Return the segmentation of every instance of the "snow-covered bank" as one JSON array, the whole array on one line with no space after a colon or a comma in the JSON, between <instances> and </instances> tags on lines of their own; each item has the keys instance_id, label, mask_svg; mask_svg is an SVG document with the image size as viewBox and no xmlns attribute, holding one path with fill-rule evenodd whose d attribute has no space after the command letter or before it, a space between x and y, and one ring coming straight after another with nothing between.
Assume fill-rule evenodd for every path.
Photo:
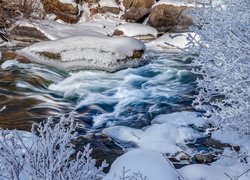
<instances>
[{"instance_id":1,"label":"snow-covered bank","mask_svg":"<svg viewBox=\"0 0 250 180\"><path fill-rule=\"evenodd\" d=\"M135 39L127 37L116 37L112 38L110 37L88 36L75 36L75 37L60 39L60 40L40 42L18 51L17 52L19 55L27 57L31 61L56 67L61 69L70 70L88 69L101 70L112 72L122 69L130 67L136 67L144 63L142 56L145 49L145 45L141 42Z\"/></svg>"},{"instance_id":2,"label":"snow-covered bank","mask_svg":"<svg viewBox=\"0 0 250 180\"><path fill-rule=\"evenodd\" d=\"M176 171L171 162L162 154L158 152L150 151L140 149L136 149L128 152L116 159L116 161L112 164L111 169L107 175L102 179L105 180L120 180L120 179L124 180L128 178L141 180L145 179L150 180L166 180L166 178L169 180L177 180L177 179L181 180L183 179L180 174Z\"/></svg>"}]
</instances>

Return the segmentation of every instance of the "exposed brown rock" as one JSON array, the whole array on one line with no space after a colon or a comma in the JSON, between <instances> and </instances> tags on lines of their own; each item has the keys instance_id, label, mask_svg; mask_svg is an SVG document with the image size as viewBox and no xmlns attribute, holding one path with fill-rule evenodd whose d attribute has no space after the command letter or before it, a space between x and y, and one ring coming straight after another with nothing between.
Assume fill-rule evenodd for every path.
<instances>
[{"instance_id":1,"label":"exposed brown rock","mask_svg":"<svg viewBox=\"0 0 250 180\"><path fill-rule=\"evenodd\" d=\"M126 21L133 22L143 22L149 14L154 3L154 0L123 0L123 4L126 9L125 13L123 17Z\"/></svg>"},{"instance_id":2,"label":"exposed brown rock","mask_svg":"<svg viewBox=\"0 0 250 180\"><path fill-rule=\"evenodd\" d=\"M194 156L196 162L201 163L208 164L213 162L215 157L215 156L209 153L204 153L202 154L196 154L195 157Z\"/></svg>"},{"instance_id":3,"label":"exposed brown rock","mask_svg":"<svg viewBox=\"0 0 250 180\"><path fill-rule=\"evenodd\" d=\"M17 26L11 30L10 33L13 39L20 40L26 40L33 41L38 42L36 41L48 40L48 39L42 32L37 29L33 27L21 26Z\"/></svg>"},{"instance_id":4,"label":"exposed brown rock","mask_svg":"<svg viewBox=\"0 0 250 180\"><path fill-rule=\"evenodd\" d=\"M98 13L110 13L118 15L120 12L121 11L120 8L116 7L110 7L104 6L102 7L98 6L98 7L88 9L90 10L90 14L91 16Z\"/></svg>"},{"instance_id":5,"label":"exposed brown rock","mask_svg":"<svg viewBox=\"0 0 250 180\"><path fill-rule=\"evenodd\" d=\"M119 36L124 35L123 31L121 31L117 29L116 29L113 34L113 36Z\"/></svg>"},{"instance_id":6,"label":"exposed brown rock","mask_svg":"<svg viewBox=\"0 0 250 180\"><path fill-rule=\"evenodd\" d=\"M77 23L79 20L82 14L83 13L79 13L79 11L78 6L75 6L71 4L67 3L62 3L58 0L42 0L40 1L44 4L43 5L45 12L49 14L52 13L56 15L58 19L60 19L64 21L64 22L71 23Z\"/></svg>"},{"instance_id":7,"label":"exposed brown rock","mask_svg":"<svg viewBox=\"0 0 250 180\"><path fill-rule=\"evenodd\" d=\"M175 32L186 31L191 24L192 26L192 18L189 16L183 14L183 12L188 8L185 6L176 6L165 4L161 4L156 6L155 6L150 14L148 21L148 24L156 29L161 32L168 32L166 31Z\"/></svg>"},{"instance_id":8,"label":"exposed brown rock","mask_svg":"<svg viewBox=\"0 0 250 180\"><path fill-rule=\"evenodd\" d=\"M131 7L136 8L144 7L145 8L151 8L153 6L154 2L154 0L123 0L123 4L126 9L130 9Z\"/></svg>"},{"instance_id":9,"label":"exposed brown rock","mask_svg":"<svg viewBox=\"0 0 250 180\"><path fill-rule=\"evenodd\" d=\"M130 58L129 56L129 59L137 59L142 57L144 53L144 50L134 50L133 54Z\"/></svg>"},{"instance_id":10,"label":"exposed brown rock","mask_svg":"<svg viewBox=\"0 0 250 180\"><path fill-rule=\"evenodd\" d=\"M49 52L43 51L45 52L38 52L38 54L45 57L49 59L60 60L61 59L61 55L59 53L55 53Z\"/></svg>"}]
</instances>

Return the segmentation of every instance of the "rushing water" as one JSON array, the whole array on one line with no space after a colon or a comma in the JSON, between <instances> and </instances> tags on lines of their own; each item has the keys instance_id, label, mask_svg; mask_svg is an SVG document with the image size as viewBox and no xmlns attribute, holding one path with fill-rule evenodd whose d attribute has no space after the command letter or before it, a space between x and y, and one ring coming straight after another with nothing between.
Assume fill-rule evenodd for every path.
<instances>
[{"instance_id":1,"label":"rushing water","mask_svg":"<svg viewBox=\"0 0 250 180\"><path fill-rule=\"evenodd\" d=\"M122 149L116 145L113 141L99 133L103 128L116 125L123 125L138 128L142 128L150 124L151 120L158 115L161 114L190 109L193 96L195 92L195 77L190 71L189 65L191 58L175 53L151 51L147 51L145 57L148 63L142 67L126 69L115 73L109 73L97 71L89 71L67 72L50 67L37 64L29 63L21 59L14 60L12 56L4 53L0 65L0 109L5 108L0 114L0 128L30 130L32 123L46 120L48 116L58 117L63 114L73 113L76 121L80 123L79 133L87 136L82 136L78 139L76 147L80 149L89 142L93 148L93 157L99 162L105 159L111 164L117 157L122 154Z\"/></svg>"},{"instance_id":2,"label":"rushing water","mask_svg":"<svg viewBox=\"0 0 250 180\"><path fill-rule=\"evenodd\" d=\"M6 128L29 129L32 122L38 122L44 120L50 115L56 116L69 113L74 112L76 119L82 126L83 132L99 131L105 127L116 125L123 125L140 128L149 124L153 118L159 114L168 113L191 108L190 106L195 87L194 81L195 77L190 71L190 58L185 57L177 53L147 51L145 57L148 61L147 65L137 68L126 69L112 74L98 71L81 71L68 73L54 68L30 63L24 63L17 60L11 60L1 61L0 80L0 108L4 106L7 108L1 113L0 120L0 126Z\"/></svg>"}]
</instances>

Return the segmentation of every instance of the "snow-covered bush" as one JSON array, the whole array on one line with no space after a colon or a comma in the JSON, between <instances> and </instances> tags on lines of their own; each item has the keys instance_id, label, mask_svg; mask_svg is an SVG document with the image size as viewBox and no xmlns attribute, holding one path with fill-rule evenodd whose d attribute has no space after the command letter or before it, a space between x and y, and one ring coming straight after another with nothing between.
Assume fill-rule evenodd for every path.
<instances>
[{"instance_id":1,"label":"snow-covered bush","mask_svg":"<svg viewBox=\"0 0 250 180\"><path fill-rule=\"evenodd\" d=\"M193 30L195 32L200 36L201 40L192 47L191 51L197 55L194 61L194 72L202 76L197 80L198 86L198 95L193 103L194 107L200 110L204 110L208 113L206 115L216 123L221 126L235 128L245 133L250 133L250 19L250 0L214 0L202 7L197 8L192 12L195 19L196 25Z\"/></svg>"},{"instance_id":2,"label":"snow-covered bush","mask_svg":"<svg viewBox=\"0 0 250 180\"><path fill-rule=\"evenodd\" d=\"M104 161L99 168L95 167L95 160L90 157L91 151L89 145L85 147L84 151L76 153L72 142L77 138L76 127L72 117L61 117L60 121L55 124L51 117L44 123L37 124L33 125L32 132L27 140L26 133L18 131L0 130L0 179L7 180L8 179L16 180L20 179L53 180L61 179L88 180L101 179L103 175L102 169L107 166Z\"/></svg>"}]
</instances>

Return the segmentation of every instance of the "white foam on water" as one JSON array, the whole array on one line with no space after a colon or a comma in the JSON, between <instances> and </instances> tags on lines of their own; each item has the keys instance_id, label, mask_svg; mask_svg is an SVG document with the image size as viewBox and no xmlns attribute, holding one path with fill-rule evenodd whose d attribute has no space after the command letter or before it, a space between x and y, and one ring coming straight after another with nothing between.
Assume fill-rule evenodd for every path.
<instances>
[{"instance_id":1,"label":"white foam on water","mask_svg":"<svg viewBox=\"0 0 250 180\"><path fill-rule=\"evenodd\" d=\"M112 106L113 110L102 114L93 114L93 119L94 127L99 127L105 124L108 126L112 126L116 124L121 120L125 122L129 121L133 118L138 120L144 115L148 113L154 113L151 107L152 112L149 112L150 106L152 107L163 102L161 99L164 99L177 96L178 97L180 93L184 93L190 91L188 85L183 87L183 85L180 79L183 75L189 76L185 73L189 71L177 67L184 63L174 61L166 54L159 56L159 60L155 61L153 59L154 55L147 51L146 55L148 59L152 60L150 63L142 67L134 69L129 68L115 73L110 73L95 71L87 71L71 72L67 78L60 82L54 83L49 86L49 89L59 94L63 93L64 98L78 97L78 101L76 105L76 110L82 107L89 106L94 104Z\"/></svg>"}]
</instances>

